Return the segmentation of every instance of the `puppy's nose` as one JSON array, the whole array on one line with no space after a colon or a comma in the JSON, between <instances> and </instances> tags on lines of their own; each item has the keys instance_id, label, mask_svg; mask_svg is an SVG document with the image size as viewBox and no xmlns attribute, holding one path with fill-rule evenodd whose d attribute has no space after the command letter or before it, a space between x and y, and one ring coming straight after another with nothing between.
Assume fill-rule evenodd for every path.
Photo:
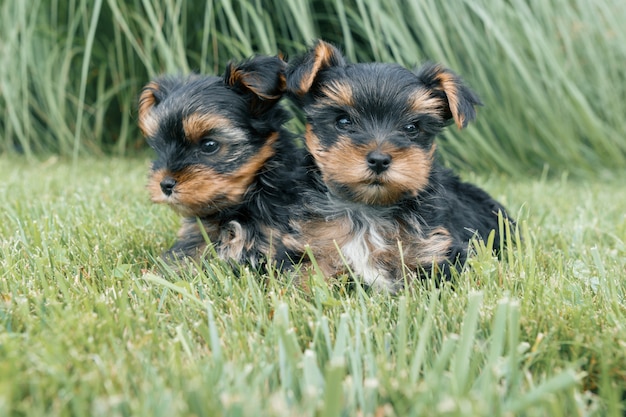
<instances>
[{"instance_id":1,"label":"puppy's nose","mask_svg":"<svg viewBox=\"0 0 626 417\"><path fill-rule=\"evenodd\" d=\"M375 150L368 154L366 160L369 168L377 174L381 173L388 169L391 163L391 155Z\"/></svg>"},{"instance_id":2,"label":"puppy's nose","mask_svg":"<svg viewBox=\"0 0 626 417\"><path fill-rule=\"evenodd\" d=\"M175 179L171 177L167 176L160 183L160 187L162 191L165 195L169 196L171 195L176 184L177 183Z\"/></svg>"}]
</instances>

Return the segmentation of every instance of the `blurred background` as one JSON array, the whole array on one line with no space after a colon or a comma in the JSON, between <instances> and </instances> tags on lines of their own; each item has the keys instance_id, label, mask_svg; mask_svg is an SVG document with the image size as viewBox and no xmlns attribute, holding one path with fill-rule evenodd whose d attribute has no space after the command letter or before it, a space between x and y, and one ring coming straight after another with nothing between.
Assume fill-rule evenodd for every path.
<instances>
[{"instance_id":1,"label":"blurred background","mask_svg":"<svg viewBox=\"0 0 626 417\"><path fill-rule=\"evenodd\" d=\"M256 54L283 54L287 59L302 52L317 37L336 44L352 62L383 61L414 67L426 61L439 61L461 75L483 100L476 123L462 132L451 126L440 143L443 156L449 165L478 172L498 172L513 176L542 175L606 176L626 167L626 3L622 0L317 0L163 1L133 0L1 0L0 27L0 152L35 158L52 154L76 158L86 155L134 156L147 150L136 124L136 104L139 91L154 75L165 73L220 73L231 58L237 60ZM299 130L297 121L290 126Z\"/></svg>"}]
</instances>

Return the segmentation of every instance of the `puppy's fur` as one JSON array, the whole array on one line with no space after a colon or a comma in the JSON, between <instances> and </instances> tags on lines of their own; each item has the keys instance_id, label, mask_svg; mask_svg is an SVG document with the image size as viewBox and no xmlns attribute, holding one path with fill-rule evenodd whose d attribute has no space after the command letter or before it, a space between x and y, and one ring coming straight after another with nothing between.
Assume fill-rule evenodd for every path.
<instances>
[{"instance_id":1,"label":"puppy's fur","mask_svg":"<svg viewBox=\"0 0 626 417\"><path fill-rule=\"evenodd\" d=\"M296 225L305 237L321 269L330 276L346 272L338 248L352 270L370 287L395 291L402 287L405 277L439 275L449 279L452 268L461 268L467 258L469 242L474 237L486 239L493 229L498 243L498 213L507 216L504 208L484 191L471 184L461 182L457 176L436 162L435 136L452 121L461 129L475 118L475 106L480 104L478 97L451 71L439 65L427 64L414 73L398 65L378 63L349 64L335 47L320 40L307 53L291 62L287 71L287 91L307 117L305 140L311 158L310 165L314 186L306 192L304 206Z\"/></svg>"},{"instance_id":2,"label":"puppy's fur","mask_svg":"<svg viewBox=\"0 0 626 417\"><path fill-rule=\"evenodd\" d=\"M171 262L188 258L199 260L207 248L206 235L220 258L257 267L267 260L277 261L278 266L290 265L299 258L288 219L291 207L299 199L302 171L301 152L294 145L291 135L281 127L289 115L277 104L285 88L285 63L281 58L259 56L237 65L229 64L222 77L193 75L184 77L165 76L151 81L142 91L139 102L139 126L156 154L149 177L148 188L153 202L167 205L185 217L177 241L164 257Z\"/></svg>"}]
</instances>

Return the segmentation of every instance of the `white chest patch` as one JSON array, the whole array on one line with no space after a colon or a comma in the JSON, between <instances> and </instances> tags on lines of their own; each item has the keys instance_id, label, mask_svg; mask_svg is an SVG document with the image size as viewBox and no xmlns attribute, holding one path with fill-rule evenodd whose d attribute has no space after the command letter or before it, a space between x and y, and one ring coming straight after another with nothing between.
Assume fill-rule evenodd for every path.
<instances>
[{"instance_id":1,"label":"white chest patch","mask_svg":"<svg viewBox=\"0 0 626 417\"><path fill-rule=\"evenodd\" d=\"M388 271L380 268L371 254L370 245L374 247L384 247L385 241L375 227L369 226L363 229L341 247L341 251L355 274L363 279L364 284L379 290L383 289L392 290L393 286L388 275Z\"/></svg>"}]
</instances>

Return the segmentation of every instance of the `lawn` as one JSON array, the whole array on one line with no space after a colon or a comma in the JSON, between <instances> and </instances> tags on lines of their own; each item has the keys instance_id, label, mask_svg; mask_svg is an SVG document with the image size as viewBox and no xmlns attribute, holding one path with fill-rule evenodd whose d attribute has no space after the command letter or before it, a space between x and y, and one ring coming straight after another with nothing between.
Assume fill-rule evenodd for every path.
<instances>
[{"instance_id":1,"label":"lawn","mask_svg":"<svg viewBox=\"0 0 626 417\"><path fill-rule=\"evenodd\" d=\"M289 274L262 276L243 268L235 275L218 262L208 259L206 273L157 274L156 257L173 242L180 219L166 207L151 205L145 187L148 159L90 157L73 163L55 157L34 162L0 155L0 415L31 416L220 416L497 416L622 415L626 388L626 197L622 176L580 181L557 175L524 179L492 175L464 175L500 199L519 220L525 238L500 261L481 248L454 288L416 285L395 297L313 279L307 293L292 285Z\"/></svg>"}]
</instances>

